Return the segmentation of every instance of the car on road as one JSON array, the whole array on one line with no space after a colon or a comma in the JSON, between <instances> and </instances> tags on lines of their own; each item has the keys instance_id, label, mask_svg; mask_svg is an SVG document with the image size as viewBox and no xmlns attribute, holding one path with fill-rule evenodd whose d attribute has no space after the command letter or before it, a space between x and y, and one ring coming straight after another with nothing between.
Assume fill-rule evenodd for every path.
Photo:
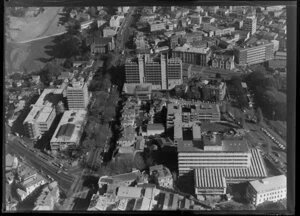
<instances>
[{"instance_id":1,"label":"car on road","mask_svg":"<svg viewBox=\"0 0 300 216\"><path fill-rule=\"evenodd\" d=\"M57 172L57 174L61 173L62 171L60 168Z\"/></svg>"}]
</instances>

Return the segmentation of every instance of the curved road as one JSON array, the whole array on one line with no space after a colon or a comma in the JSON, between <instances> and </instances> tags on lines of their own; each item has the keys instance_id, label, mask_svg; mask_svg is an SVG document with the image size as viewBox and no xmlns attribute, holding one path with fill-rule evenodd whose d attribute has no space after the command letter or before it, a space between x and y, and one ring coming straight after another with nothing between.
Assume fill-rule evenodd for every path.
<instances>
[{"instance_id":1,"label":"curved road","mask_svg":"<svg viewBox=\"0 0 300 216\"><path fill-rule=\"evenodd\" d=\"M63 31L53 34L45 36L41 36L33 39L22 41L16 42L14 43L20 44L29 43L35 41L44 39L49 38L55 36L61 35L66 33L68 31L63 30L65 31ZM90 26L89 25L95 20L91 20L87 22L81 24L81 30L86 28Z\"/></svg>"}]
</instances>

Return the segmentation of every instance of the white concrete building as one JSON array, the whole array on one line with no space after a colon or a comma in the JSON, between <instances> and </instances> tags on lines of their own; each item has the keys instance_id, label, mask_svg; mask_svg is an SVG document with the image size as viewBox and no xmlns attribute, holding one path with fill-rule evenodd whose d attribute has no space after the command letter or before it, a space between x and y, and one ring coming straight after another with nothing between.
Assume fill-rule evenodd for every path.
<instances>
[{"instance_id":1,"label":"white concrete building","mask_svg":"<svg viewBox=\"0 0 300 216\"><path fill-rule=\"evenodd\" d=\"M76 111L65 111L52 137L50 143L51 149L54 153L59 150L63 150L67 148L68 147L74 147L78 145L81 137L86 120L87 111L83 110L80 110Z\"/></svg>"},{"instance_id":2,"label":"white concrete building","mask_svg":"<svg viewBox=\"0 0 300 216\"><path fill-rule=\"evenodd\" d=\"M286 190L287 180L285 175L278 175L280 176L276 176L265 178L261 180L252 181L249 183L249 187L247 189L247 196L251 203L256 206L266 201L270 201L275 202L286 198L287 191Z\"/></svg>"}]
</instances>

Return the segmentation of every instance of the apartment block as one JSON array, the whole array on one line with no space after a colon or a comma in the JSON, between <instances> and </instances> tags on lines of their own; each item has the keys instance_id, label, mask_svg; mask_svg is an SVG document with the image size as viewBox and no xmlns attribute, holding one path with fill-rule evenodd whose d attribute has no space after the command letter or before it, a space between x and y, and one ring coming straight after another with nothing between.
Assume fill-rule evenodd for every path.
<instances>
[{"instance_id":1,"label":"apartment block","mask_svg":"<svg viewBox=\"0 0 300 216\"><path fill-rule=\"evenodd\" d=\"M251 35L255 34L257 26L257 20L256 16L249 16L251 17L246 17L246 18L243 23L243 26L244 30L249 31Z\"/></svg>"},{"instance_id":2,"label":"apartment block","mask_svg":"<svg viewBox=\"0 0 300 216\"><path fill-rule=\"evenodd\" d=\"M287 185L287 180L285 175L278 175L280 176L275 176L249 182L249 183L246 194L247 198L249 199L252 204L256 206L266 201L269 201L276 202L283 199L286 199L287 195L286 187Z\"/></svg>"},{"instance_id":3,"label":"apartment block","mask_svg":"<svg viewBox=\"0 0 300 216\"><path fill-rule=\"evenodd\" d=\"M81 80L77 80L73 79L71 83L70 82L67 88L67 96L68 106L69 110L77 110L86 109L87 106L89 102L89 96L87 83L85 83L83 78L79 79Z\"/></svg>"},{"instance_id":4,"label":"apartment block","mask_svg":"<svg viewBox=\"0 0 300 216\"><path fill-rule=\"evenodd\" d=\"M261 63L273 59L274 51L273 53L274 45L272 42L268 42L270 43L266 43L258 45L249 45L248 47L240 48L237 51L236 56L236 60L239 65L249 65Z\"/></svg>"}]
</instances>

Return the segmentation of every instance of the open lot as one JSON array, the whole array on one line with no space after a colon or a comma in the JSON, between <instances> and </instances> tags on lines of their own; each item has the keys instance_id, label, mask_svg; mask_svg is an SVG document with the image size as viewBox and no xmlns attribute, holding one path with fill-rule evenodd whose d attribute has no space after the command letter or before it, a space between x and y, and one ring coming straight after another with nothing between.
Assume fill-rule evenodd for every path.
<instances>
[{"instance_id":1,"label":"open lot","mask_svg":"<svg viewBox=\"0 0 300 216\"><path fill-rule=\"evenodd\" d=\"M61 7L44 7L45 10L36 17L14 17L10 16L10 27L11 39L16 42L20 42L33 39L37 37L46 36L54 34L65 30L63 26L58 26L59 14Z\"/></svg>"},{"instance_id":2,"label":"open lot","mask_svg":"<svg viewBox=\"0 0 300 216\"><path fill-rule=\"evenodd\" d=\"M45 46L54 44L52 43L53 37L44 39L24 44L19 44L9 43L5 44L5 62L6 74L10 74L16 72L29 72L41 69L45 64L47 59L52 58L45 51Z\"/></svg>"}]
</instances>

